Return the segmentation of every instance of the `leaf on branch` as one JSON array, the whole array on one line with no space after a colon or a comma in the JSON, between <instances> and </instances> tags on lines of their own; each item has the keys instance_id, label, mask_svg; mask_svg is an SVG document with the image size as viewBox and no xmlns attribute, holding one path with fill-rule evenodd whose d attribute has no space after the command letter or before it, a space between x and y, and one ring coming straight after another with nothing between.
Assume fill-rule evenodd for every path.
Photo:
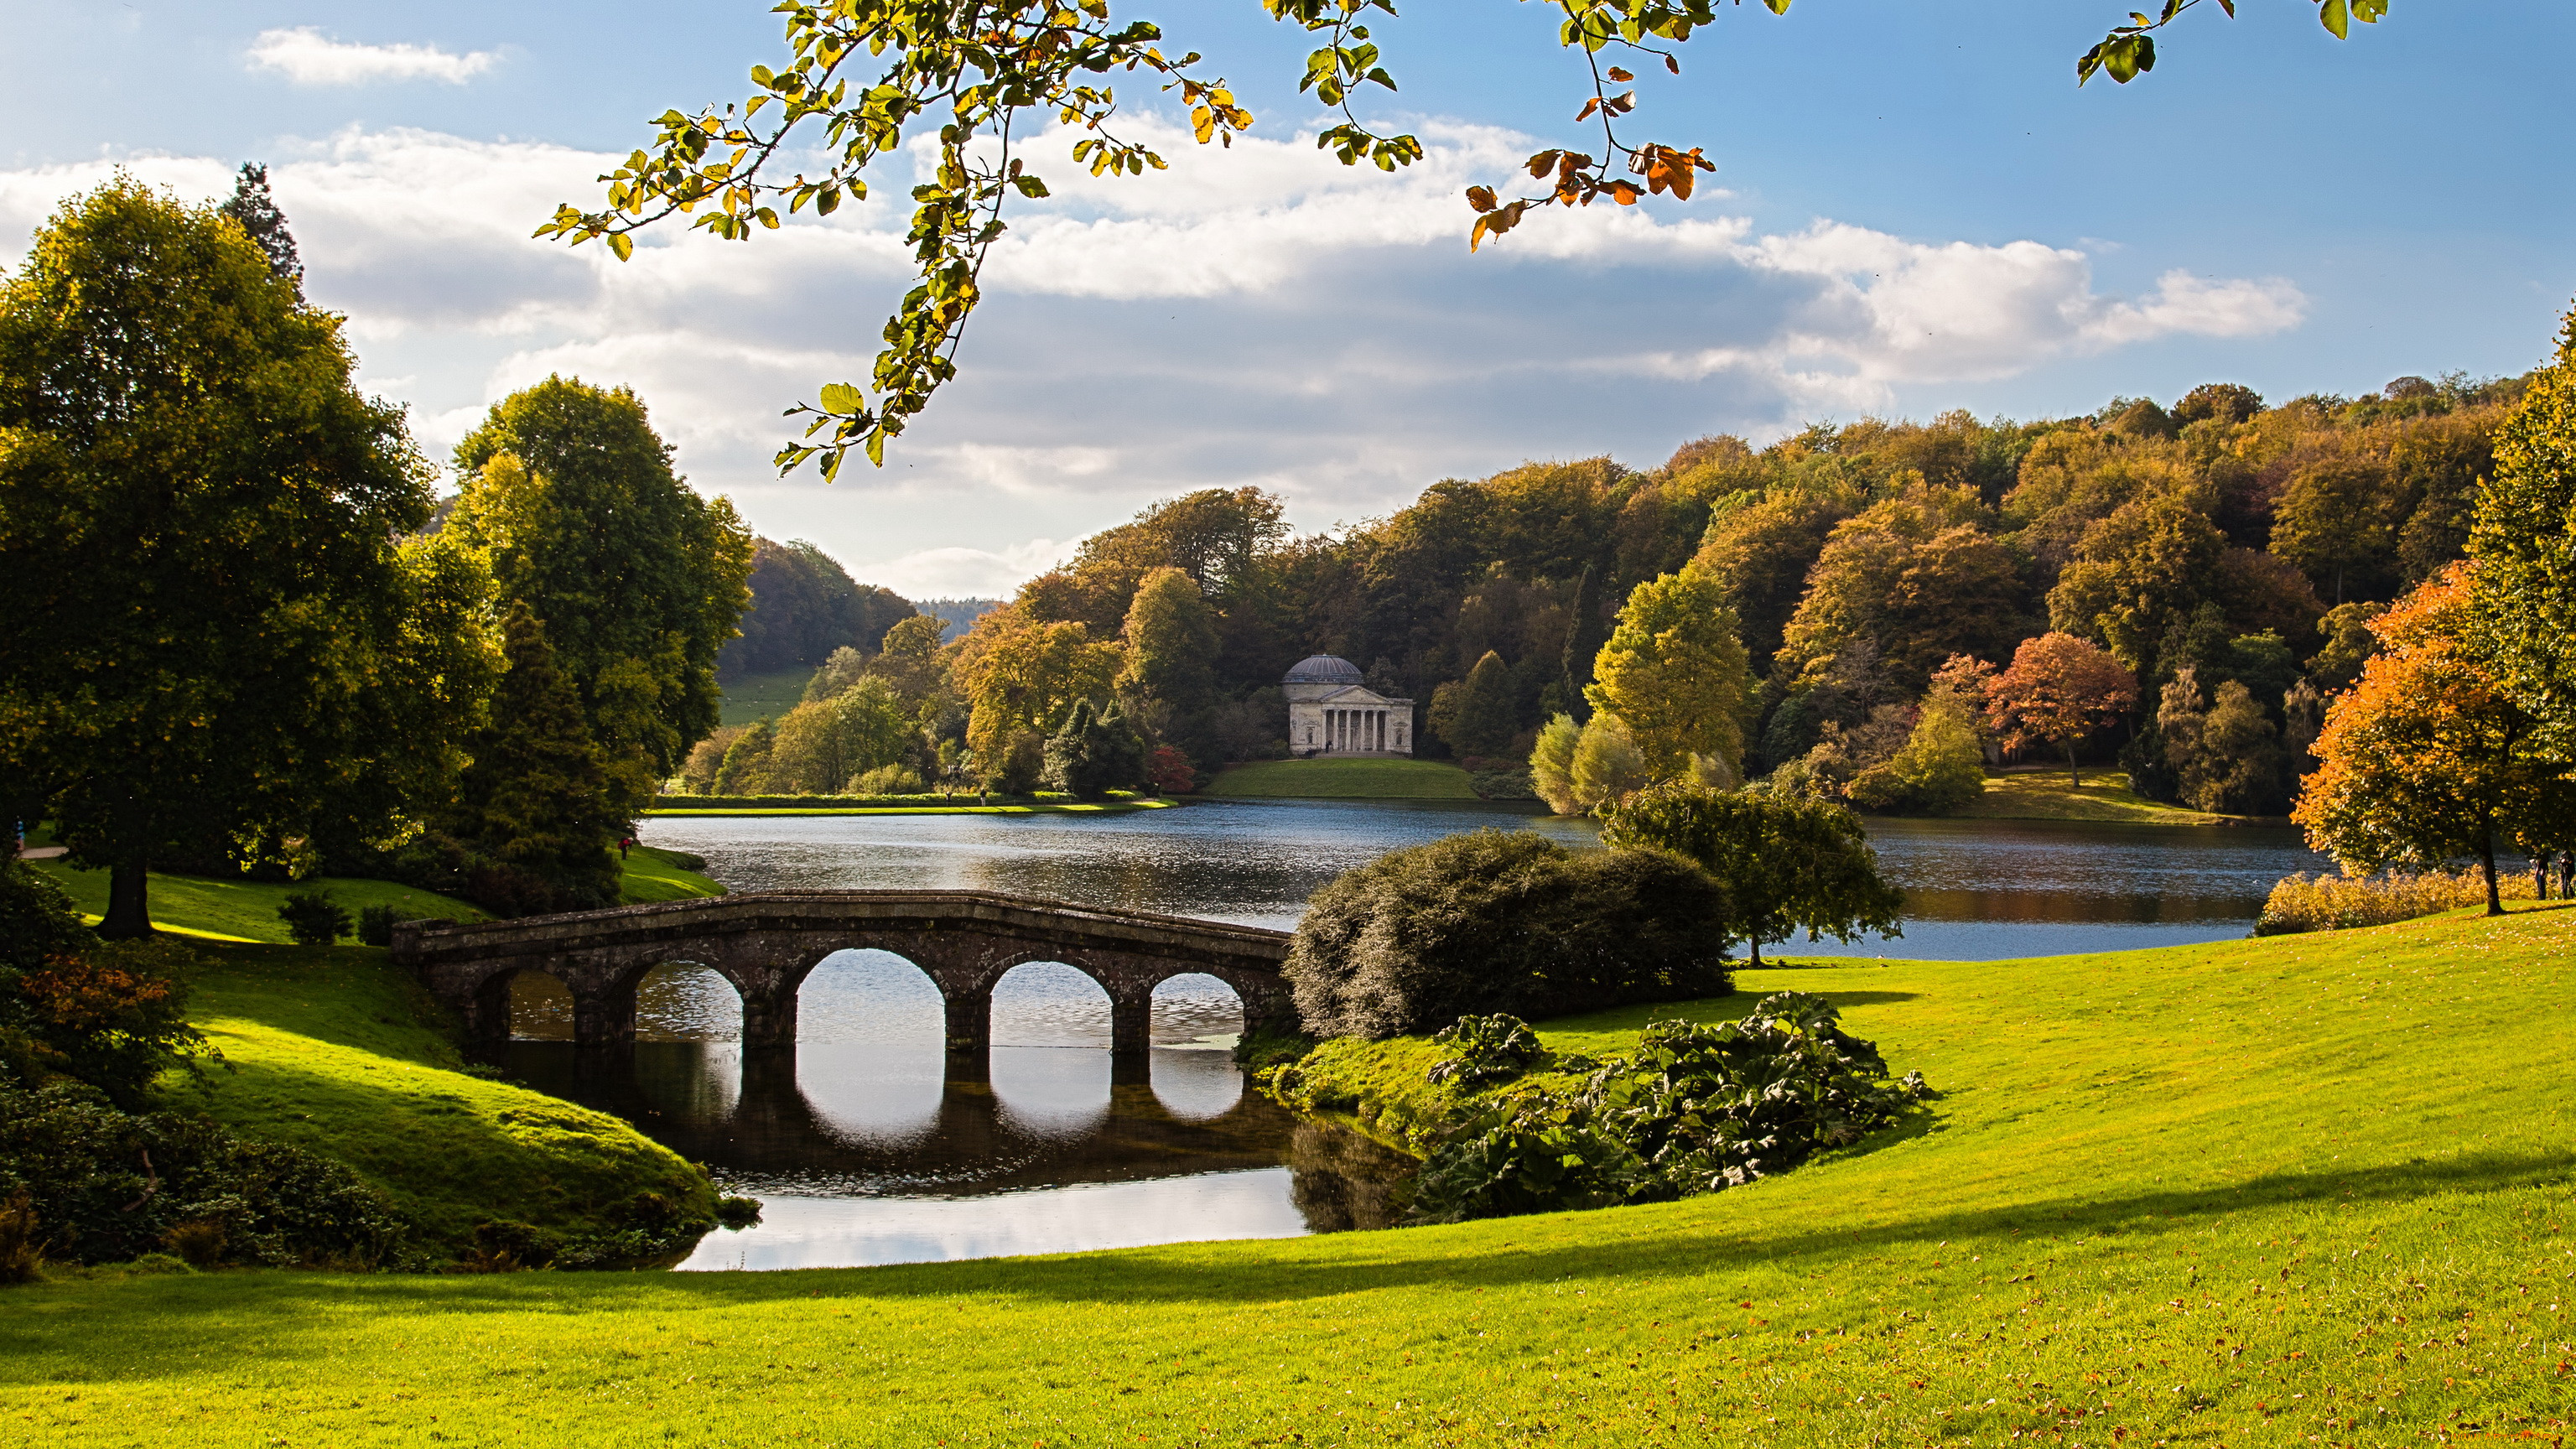
<instances>
[{"instance_id":1,"label":"leaf on branch","mask_svg":"<svg viewBox=\"0 0 2576 1449\"><path fill-rule=\"evenodd\" d=\"M1490 188L1482 186L1472 186L1466 190L1466 198L1473 209L1480 213L1490 212L1496 209L1497 203L1496 193Z\"/></svg>"},{"instance_id":2,"label":"leaf on branch","mask_svg":"<svg viewBox=\"0 0 2576 1449\"><path fill-rule=\"evenodd\" d=\"M1614 83L1626 84L1634 79L1631 73L1620 67L1612 66L1606 72L1607 78Z\"/></svg>"},{"instance_id":3,"label":"leaf on branch","mask_svg":"<svg viewBox=\"0 0 2576 1449\"><path fill-rule=\"evenodd\" d=\"M1534 178L1545 178L1556 166L1559 159L1564 153L1557 150L1547 150L1532 156L1527 163L1528 172Z\"/></svg>"},{"instance_id":4,"label":"leaf on branch","mask_svg":"<svg viewBox=\"0 0 2576 1449\"><path fill-rule=\"evenodd\" d=\"M609 233L606 238L609 248L622 262L631 259L632 245L631 237L624 233Z\"/></svg>"},{"instance_id":5,"label":"leaf on branch","mask_svg":"<svg viewBox=\"0 0 2576 1449\"><path fill-rule=\"evenodd\" d=\"M853 415L861 412L864 407L864 395L860 389L847 383L827 384L820 390L819 399L822 409L828 413L839 415Z\"/></svg>"},{"instance_id":6,"label":"leaf on branch","mask_svg":"<svg viewBox=\"0 0 2576 1449\"><path fill-rule=\"evenodd\" d=\"M1574 121L1579 123L1587 119L1597 111L1603 104L1601 98L1595 97L1585 101Z\"/></svg>"},{"instance_id":7,"label":"leaf on branch","mask_svg":"<svg viewBox=\"0 0 2576 1449\"><path fill-rule=\"evenodd\" d=\"M1528 203L1524 201L1516 201L1489 214L1478 217L1471 231L1470 243L1473 254L1486 236L1498 236L1508 231L1518 224Z\"/></svg>"}]
</instances>

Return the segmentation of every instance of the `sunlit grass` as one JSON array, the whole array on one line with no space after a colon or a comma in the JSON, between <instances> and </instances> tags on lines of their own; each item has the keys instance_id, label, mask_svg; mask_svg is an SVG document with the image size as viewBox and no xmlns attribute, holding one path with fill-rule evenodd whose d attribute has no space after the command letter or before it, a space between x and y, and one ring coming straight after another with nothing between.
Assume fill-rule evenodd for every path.
<instances>
[{"instance_id":1,"label":"sunlit grass","mask_svg":"<svg viewBox=\"0 0 2576 1449\"><path fill-rule=\"evenodd\" d=\"M2085 771L2079 788L2062 766L2020 768L1987 776L1984 795L1955 814L1964 818L2021 819L2061 819L2168 825L2219 825L2247 819L2197 811L2153 801L2133 791L2124 772L2092 766Z\"/></svg>"},{"instance_id":2,"label":"sunlit grass","mask_svg":"<svg viewBox=\"0 0 2576 1449\"><path fill-rule=\"evenodd\" d=\"M205 947L206 966L193 985L190 1013L224 1061L164 1079L171 1107L206 1113L246 1137L292 1143L340 1159L389 1192L398 1205L452 1247L467 1240L475 1223L503 1217L581 1231L614 1226L639 1191L655 1191L682 1203L705 1199L709 1189L681 1159L617 1118L518 1087L466 1075L445 1011L382 948Z\"/></svg>"},{"instance_id":3,"label":"sunlit grass","mask_svg":"<svg viewBox=\"0 0 2576 1449\"><path fill-rule=\"evenodd\" d=\"M1203 794L1218 796L1293 798L1442 799L1477 799L1467 773L1457 766L1437 761L1393 758L1324 758L1258 762L1231 767L1202 789Z\"/></svg>"},{"instance_id":4,"label":"sunlit grass","mask_svg":"<svg viewBox=\"0 0 2576 1449\"><path fill-rule=\"evenodd\" d=\"M1750 1188L1676 1204L1386 1232L1010 1261L762 1275L366 1279L255 1273L12 1289L0 1314L0 1422L49 1445L172 1442L605 1444L1580 1443L1675 1441L1765 1445L2422 1443L2560 1433L2576 1390L2569 1224L2574 1047L2564 1025L2576 911L2511 915L2024 963L1858 963L1744 973L1741 996L1689 1010L1730 1014L1783 984L1830 994L1899 1071L1921 1068L1945 1094L1919 1123ZM1613 1051L1644 1021L1639 1010L1554 1024L1554 1045Z\"/></svg>"}]
</instances>

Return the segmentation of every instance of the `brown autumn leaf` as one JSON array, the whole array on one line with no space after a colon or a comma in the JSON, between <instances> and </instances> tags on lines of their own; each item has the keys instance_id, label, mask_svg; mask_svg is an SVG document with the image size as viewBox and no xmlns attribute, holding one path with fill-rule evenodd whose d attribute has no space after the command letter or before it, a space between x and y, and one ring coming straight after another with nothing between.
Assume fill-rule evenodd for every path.
<instances>
[{"instance_id":1,"label":"brown autumn leaf","mask_svg":"<svg viewBox=\"0 0 2576 1449\"><path fill-rule=\"evenodd\" d=\"M1496 208L1497 200L1495 192L1490 188L1482 186L1472 186L1466 190L1466 198L1472 207L1479 213L1491 212Z\"/></svg>"}]
</instances>

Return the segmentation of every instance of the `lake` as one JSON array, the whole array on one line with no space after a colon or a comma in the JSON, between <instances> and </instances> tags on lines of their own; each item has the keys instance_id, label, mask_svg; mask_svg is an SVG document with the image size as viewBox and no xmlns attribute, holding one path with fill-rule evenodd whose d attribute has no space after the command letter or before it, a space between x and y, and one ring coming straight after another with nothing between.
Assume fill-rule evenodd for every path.
<instances>
[{"instance_id":1,"label":"lake","mask_svg":"<svg viewBox=\"0 0 2576 1449\"><path fill-rule=\"evenodd\" d=\"M856 950L829 959L803 987L795 1053L743 1053L733 990L711 972L666 967L646 983L632 1052L578 1053L568 1042L568 1003L549 982L523 977L505 1068L531 1085L617 1112L765 1205L759 1227L709 1235L683 1268L726 1269L868 1264L1386 1226L1400 1214L1409 1161L1352 1134L1297 1119L1247 1088L1227 1049L1241 1020L1230 993L1207 977L1180 978L1158 991L1149 1059L1111 1058L1106 995L1072 968L1036 962L1016 969L994 990L993 1045L981 1058L946 1054L937 990L906 961ZM1388 850L1475 828L1534 829L1578 848L1597 843L1593 824L1480 802L1199 801L1180 808L1109 816L755 817L651 820L644 842L699 854L731 888L975 888L1291 929L1316 886ZM1786 944L1778 952L1980 960L2185 943L2243 936L2281 875L2327 868L2290 829L2138 827L2087 823L1877 820L1869 828L1884 869L1909 895L1902 939Z\"/></svg>"}]
</instances>

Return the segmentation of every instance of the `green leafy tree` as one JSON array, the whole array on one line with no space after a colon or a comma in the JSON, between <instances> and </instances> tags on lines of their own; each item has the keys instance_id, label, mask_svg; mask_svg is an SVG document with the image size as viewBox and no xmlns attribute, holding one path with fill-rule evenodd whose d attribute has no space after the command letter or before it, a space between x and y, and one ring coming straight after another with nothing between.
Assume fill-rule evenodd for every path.
<instances>
[{"instance_id":1,"label":"green leafy tree","mask_svg":"<svg viewBox=\"0 0 2576 1449\"><path fill-rule=\"evenodd\" d=\"M1516 730L1511 673L1498 653L1488 650L1464 679L1437 692L1429 715L1433 731L1459 755L1478 758L1499 755L1507 749Z\"/></svg>"},{"instance_id":2,"label":"green leafy tree","mask_svg":"<svg viewBox=\"0 0 2576 1449\"><path fill-rule=\"evenodd\" d=\"M1644 786L1653 778L1647 761L1624 722L1614 714L1598 711L1582 727L1573 752L1569 772L1573 800L1578 810L1590 810L1605 804L1615 804Z\"/></svg>"},{"instance_id":3,"label":"green leafy tree","mask_svg":"<svg viewBox=\"0 0 2576 1449\"><path fill-rule=\"evenodd\" d=\"M981 615L958 648L953 674L971 709L965 738L983 778L1022 791L1034 785L1043 767L1044 741L1077 702L1107 697L1123 664L1123 650L1115 643L1093 641L1081 622L1040 622L1016 605Z\"/></svg>"},{"instance_id":4,"label":"green leafy tree","mask_svg":"<svg viewBox=\"0 0 2576 1449\"><path fill-rule=\"evenodd\" d=\"M2187 626L2216 574L2226 543L2191 490L2172 489L2127 503L2086 529L2075 554L2046 600L2053 629L2059 633L2097 640L2130 670L2153 676L2158 645L2177 624Z\"/></svg>"},{"instance_id":5,"label":"green leafy tree","mask_svg":"<svg viewBox=\"0 0 2576 1449\"><path fill-rule=\"evenodd\" d=\"M1740 773L1743 757L1743 721L1750 689L1748 665L1733 612L1724 605L1722 588L1705 573L1689 570L1643 582L1629 595L1610 638L1600 652L1587 698L1595 710L1620 717L1655 778L1675 778L1690 770L1693 755L1712 755Z\"/></svg>"},{"instance_id":6,"label":"green leafy tree","mask_svg":"<svg viewBox=\"0 0 2576 1449\"><path fill-rule=\"evenodd\" d=\"M1557 713L1539 731L1529 763L1533 788L1558 816L1579 814L1584 808L1574 781L1574 763L1581 732L1570 713Z\"/></svg>"},{"instance_id":7,"label":"green leafy tree","mask_svg":"<svg viewBox=\"0 0 2576 1449\"><path fill-rule=\"evenodd\" d=\"M514 608L505 625L507 666L494 699L493 723L473 741L474 763L466 770L460 811L462 834L488 864L469 871L469 892L477 904L501 916L599 908L618 901L620 868L612 847L624 825L571 679L558 669L542 626L524 607Z\"/></svg>"},{"instance_id":8,"label":"green leafy tree","mask_svg":"<svg viewBox=\"0 0 2576 1449\"><path fill-rule=\"evenodd\" d=\"M1886 762L1862 770L1845 792L1853 802L1866 808L1912 811L1936 815L1951 814L1979 798L1985 789L1982 743L1973 707L1955 691L1937 688L1926 694L1907 739Z\"/></svg>"},{"instance_id":9,"label":"green leafy tree","mask_svg":"<svg viewBox=\"0 0 2576 1449\"><path fill-rule=\"evenodd\" d=\"M1136 790L1146 783L1147 753L1145 743L1115 700L1100 710L1084 699L1071 707L1061 728L1044 743L1042 778L1048 787L1084 799L1098 799L1112 790Z\"/></svg>"},{"instance_id":10,"label":"green leafy tree","mask_svg":"<svg viewBox=\"0 0 2576 1449\"><path fill-rule=\"evenodd\" d=\"M2576 758L2576 311L2562 320L2555 360L2534 374L2526 391L2495 436L2495 474L2480 494L2468 549L2476 563L2474 627L2478 654L2492 663L2502 688L2535 717L2551 749Z\"/></svg>"},{"instance_id":11,"label":"green leafy tree","mask_svg":"<svg viewBox=\"0 0 2576 1449\"><path fill-rule=\"evenodd\" d=\"M236 223L264 255L274 276L291 285L300 286L304 270L285 216L277 207L270 192L265 164L246 162L239 169L233 195L217 208L218 213Z\"/></svg>"},{"instance_id":12,"label":"green leafy tree","mask_svg":"<svg viewBox=\"0 0 2576 1449\"><path fill-rule=\"evenodd\" d=\"M752 603L739 622L740 636L722 646L715 668L722 679L822 665L837 648L853 648L862 655L875 653L890 626L915 612L911 604L885 587L857 585L838 562L809 541L797 540L781 545L764 538L755 540L748 583Z\"/></svg>"},{"instance_id":13,"label":"green leafy tree","mask_svg":"<svg viewBox=\"0 0 2576 1449\"><path fill-rule=\"evenodd\" d=\"M307 306L237 224L120 178L63 206L0 293L0 566L11 603L0 615L0 781L54 818L77 863L111 869L108 935L148 933L147 868L156 855L268 854L338 821L371 838L400 838L453 789L453 744L475 721L492 668L476 567L449 549L398 543L430 516L428 477L395 409L359 395L337 317Z\"/></svg>"},{"instance_id":14,"label":"green leafy tree","mask_svg":"<svg viewBox=\"0 0 2576 1449\"><path fill-rule=\"evenodd\" d=\"M1165 566L1145 574L1123 619L1127 661L1118 681L1122 690L1185 711L1206 707L1215 693L1214 667L1219 647L1218 621L1195 578L1181 568Z\"/></svg>"},{"instance_id":15,"label":"green leafy tree","mask_svg":"<svg viewBox=\"0 0 2576 1449\"><path fill-rule=\"evenodd\" d=\"M557 376L513 394L491 408L483 424L458 444L454 460L466 483L448 526L486 555L504 603L524 605L544 628L559 670L573 685L621 813L636 814L720 718L715 662L746 608L753 541L726 499L703 500L679 479L636 394Z\"/></svg>"},{"instance_id":16,"label":"green leafy tree","mask_svg":"<svg viewBox=\"0 0 2576 1449\"><path fill-rule=\"evenodd\" d=\"M1810 941L1827 934L1846 942L1867 931L1899 936L1903 894L1883 880L1860 823L1850 811L1829 801L1765 793L1715 790L1677 779L1652 785L1619 805L1603 828L1602 840L1615 850L1662 850L1696 863L1717 881L1730 905L1729 933L1749 941L1751 965L1761 965L1760 949L1804 929Z\"/></svg>"},{"instance_id":17,"label":"green leafy tree","mask_svg":"<svg viewBox=\"0 0 2576 1449\"><path fill-rule=\"evenodd\" d=\"M2270 552L2300 567L2335 605L2343 605L2349 592L2369 592L2386 583L2394 561L2397 523L2393 482L2386 464L2369 458L2335 457L2296 470L2274 506Z\"/></svg>"},{"instance_id":18,"label":"green leafy tree","mask_svg":"<svg viewBox=\"0 0 2576 1449\"><path fill-rule=\"evenodd\" d=\"M772 758L776 745L776 730L768 719L763 718L744 728L726 749L720 761L714 778L713 793L730 796L770 793L772 788Z\"/></svg>"},{"instance_id":19,"label":"green leafy tree","mask_svg":"<svg viewBox=\"0 0 2576 1449\"><path fill-rule=\"evenodd\" d=\"M916 753L916 732L911 715L890 684L870 675L826 699L801 704L777 724L768 764L768 785L773 793L832 794L846 790L854 778L882 768L902 765Z\"/></svg>"}]
</instances>

